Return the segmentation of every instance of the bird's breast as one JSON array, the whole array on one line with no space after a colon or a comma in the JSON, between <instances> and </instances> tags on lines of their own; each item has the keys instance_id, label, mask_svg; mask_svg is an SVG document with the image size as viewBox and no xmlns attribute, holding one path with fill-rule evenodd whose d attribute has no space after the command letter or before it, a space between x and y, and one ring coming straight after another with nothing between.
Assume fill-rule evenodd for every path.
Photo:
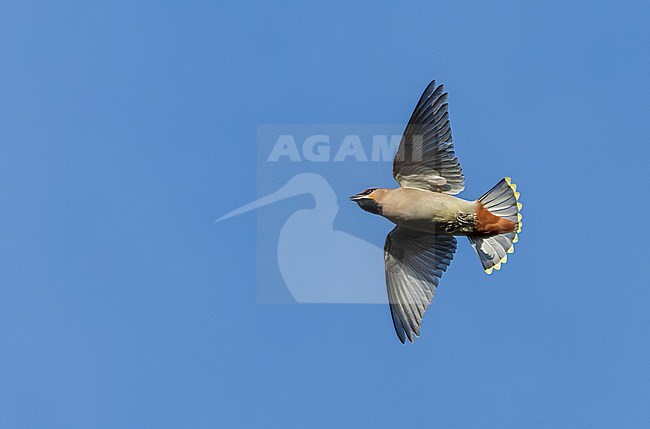
<instances>
[{"instance_id":1,"label":"bird's breast","mask_svg":"<svg viewBox=\"0 0 650 429\"><path fill-rule=\"evenodd\" d=\"M468 201L446 194L407 188L399 188L392 191L382 203L382 215L396 224L406 228L424 232L460 235L467 235L474 231L476 220L476 203Z\"/></svg>"}]
</instances>

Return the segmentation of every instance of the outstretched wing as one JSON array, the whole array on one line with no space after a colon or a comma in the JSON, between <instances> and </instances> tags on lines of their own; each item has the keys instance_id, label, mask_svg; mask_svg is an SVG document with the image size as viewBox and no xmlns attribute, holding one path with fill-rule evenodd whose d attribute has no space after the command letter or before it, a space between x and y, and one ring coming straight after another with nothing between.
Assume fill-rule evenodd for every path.
<instances>
[{"instance_id":1,"label":"outstretched wing","mask_svg":"<svg viewBox=\"0 0 650 429\"><path fill-rule=\"evenodd\" d=\"M388 296L393 323L397 334L403 344L407 338L413 343L413 336L419 336L421 321L432 299L442 274L447 268L453 258L457 243L456 239L452 236L430 234L417 232L399 227L395 227L388 235L385 244L385 271Z\"/></svg>"},{"instance_id":2,"label":"outstretched wing","mask_svg":"<svg viewBox=\"0 0 650 429\"><path fill-rule=\"evenodd\" d=\"M464 177L452 143L452 136L448 112L447 95L442 84L437 87L434 79L427 87L421 97L407 125L395 157L393 165L393 176L401 186L451 194L456 194L464 190Z\"/></svg>"}]
</instances>

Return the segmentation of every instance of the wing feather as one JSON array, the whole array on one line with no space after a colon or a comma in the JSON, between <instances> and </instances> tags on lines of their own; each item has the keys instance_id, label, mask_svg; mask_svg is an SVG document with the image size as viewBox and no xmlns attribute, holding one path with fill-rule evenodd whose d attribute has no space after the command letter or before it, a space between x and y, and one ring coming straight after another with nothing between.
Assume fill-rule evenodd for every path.
<instances>
[{"instance_id":1,"label":"wing feather","mask_svg":"<svg viewBox=\"0 0 650 429\"><path fill-rule=\"evenodd\" d=\"M410 118L401 141L393 163L393 174L398 183L403 187L410 187L452 194L456 194L464 190L464 177L461 168L454 151L447 101L448 95L444 90L444 85L437 86L433 80L424 91Z\"/></svg>"},{"instance_id":2,"label":"wing feather","mask_svg":"<svg viewBox=\"0 0 650 429\"><path fill-rule=\"evenodd\" d=\"M457 242L453 236L428 234L413 231L396 226L387 237L385 247L385 270L388 296L393 323L398 337L403 344L407 339L412 342L420 333L421 321L429 305L432 300L440 278L451 262L455 253Z\"/></svg>"}]
</instances>

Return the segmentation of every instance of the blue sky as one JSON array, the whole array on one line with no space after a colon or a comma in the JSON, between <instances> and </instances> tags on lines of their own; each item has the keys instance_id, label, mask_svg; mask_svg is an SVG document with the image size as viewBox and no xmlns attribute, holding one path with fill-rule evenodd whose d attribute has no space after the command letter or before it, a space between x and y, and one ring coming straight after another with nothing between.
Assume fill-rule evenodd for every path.
<instances>
[{"instance_id":1,"label":"blue sky","mask_svg":"<svg viewBox=\"0 0 650 429\"><path fill-rule=\"evenodd\" d=\"M391 427L413 425L445 428L646 427L650 422L650 326L647 249L648 181L650 7L643 1L449 2L397 1L339 3L306 1L298 3L240 2L60 2L5 2L0 20L0 427ZM214 219L256 197L257 125L264 124L398 124L406 121L423 88L433 78L447 84L455 145L467 179L466 198L476 198L506 174L518 183L524 205L524 230L515 254L501 272L487 277L464 239L424 320L423 337L413 345L403 346L396 339L385 306L258 304L257 299L257 214L253 212L215 225ZM380 245L390 225L342 201L335 226ZM357 170L358 183L336 183L343 191L390 185L390 171Z\"/></svg>"}]
</instances>

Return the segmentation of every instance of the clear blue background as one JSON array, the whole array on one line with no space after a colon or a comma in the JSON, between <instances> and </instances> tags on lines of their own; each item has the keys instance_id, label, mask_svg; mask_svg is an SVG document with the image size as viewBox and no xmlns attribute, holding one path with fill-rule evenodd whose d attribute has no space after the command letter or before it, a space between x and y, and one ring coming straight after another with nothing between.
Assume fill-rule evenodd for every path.
<instances>
[{"instance_id":1,"label":"clear blue background","mask_svg":"<svg viewBox=\"0 0 650 429\"><path fill-rule=\"evenodd\" d=\"M644 1L445 2L399 1L322 2L15 2L3 2L0 11L0 424L2 428L316 427L644 428L650 424L650 288L648 282L648 190L650 6ZM511 175L521 187L525 225L517 251L502 271L488 278L464 240L424 321L423 338L405 347L396 340L386 307L347 305L259 305L256 300L254 213L217 225L213 219L255 197L256 124L263 123L397 123L406 121L422 89L433 77L447 84L456 147L467 177L466 198L475 198L504 175ZM350 208L342 224L364 236L386 233L390 225ZM366 177L367 187L385 179Z\"/></svg>"}]
</instances>

